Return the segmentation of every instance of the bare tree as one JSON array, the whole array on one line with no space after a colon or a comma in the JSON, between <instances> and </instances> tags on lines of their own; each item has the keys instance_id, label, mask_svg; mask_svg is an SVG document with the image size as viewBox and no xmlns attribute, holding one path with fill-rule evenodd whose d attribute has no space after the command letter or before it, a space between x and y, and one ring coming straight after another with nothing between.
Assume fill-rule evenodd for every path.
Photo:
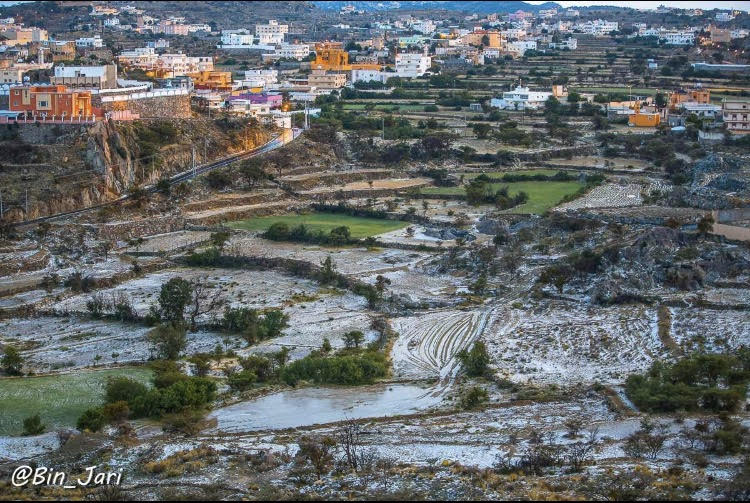
<instances>
[{"instance_id":1,"label":"bare tree","mask_svg":"<svg viewBox=\"0 0 750 503\"><path fill-rule=\"evenodd\" d=\"M196 331L196 320L200 315L210 313L219 308L226 302L220 297L221 293L220 288L213 292L208 283L205 277L196 280L192 282L193 288L191 305L189 314L190 320L190 331Z\"/></svg>"},{"instance_id":2,"label":"bare tree","mask_svg":"<svg viewBox=\"0 0 750 503\"><path fill-rule=\"evenodd\" d=\"M333 453L336 446L336 442L332 437L326 436L321 438L307 437L302 437L298 443L299 447L298 457L309 462L315 471L317 478L321 479L325 474L329 472L333 462Z\"/></svg>"},{"instance_id":3,"label":"bare tree","mask_svg":"<svg viewBox=\"0 0 750 503\"><path fill-rule=\"evenodd\" d=\"M339 445L343 452L346 465L352 470L356 472L360 469L362 462L363 449L360 441L361 427L355 420L350 419L345 421L336 433Z\"/></svg>"}]
</instances>

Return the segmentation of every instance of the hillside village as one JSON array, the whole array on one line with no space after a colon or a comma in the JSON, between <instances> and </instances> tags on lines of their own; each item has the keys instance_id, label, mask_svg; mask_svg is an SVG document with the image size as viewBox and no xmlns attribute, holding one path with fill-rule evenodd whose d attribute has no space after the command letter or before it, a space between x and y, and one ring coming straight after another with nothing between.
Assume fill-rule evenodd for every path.
<instances>
[{"instance_id":1,"label":"hillside village","mask_svg":"<svg viewBox=\"0 0 750 503\"><path fill-rule=\"evenodd\" d=\"M750 15L740 4L734 9L618 6L567 7L551 2L235 2L46 1L0 5L0 499L137 499L748 499L750 487ZM78 477L89 467L121 477L67 487L59 481L15 483L18 466L47 467Z\"/></svg>"}]
</instances>

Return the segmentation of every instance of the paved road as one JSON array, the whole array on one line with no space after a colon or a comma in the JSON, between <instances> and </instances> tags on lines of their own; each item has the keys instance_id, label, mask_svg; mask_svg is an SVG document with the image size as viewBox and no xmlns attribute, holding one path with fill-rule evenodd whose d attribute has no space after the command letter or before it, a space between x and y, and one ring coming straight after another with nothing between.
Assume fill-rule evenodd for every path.
<instances>
[{"instance_id":1,"label":"paved road","mask_svg":"<svg viewBox=\"0 0 750 503\"><path fill-rule=\"evenodd\" d=\"M224 167L232 163L260 155L278 148L296 139L303 131L295 128L293 129L287 129L262 146L230 156L214 162L196 166L195 170L190 170L179 173L169 178L170 186L193 178L197 176L218 168ZM16 223L11 224L18 227L35 224L83 213L92 210L119 203L130 198L131 194L126 194L117 199L80 209L56 214ZM152 192L156 190L155 185L145 186L145 190Z\"/></svg>"}]
</instances>

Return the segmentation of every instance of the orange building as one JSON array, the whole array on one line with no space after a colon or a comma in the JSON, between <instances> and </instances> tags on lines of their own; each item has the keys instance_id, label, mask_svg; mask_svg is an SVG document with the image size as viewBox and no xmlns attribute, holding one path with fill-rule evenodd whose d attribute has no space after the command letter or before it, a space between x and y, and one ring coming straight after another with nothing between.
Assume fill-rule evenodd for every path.
<instances>
[{"instance_id":1,"label":"orange building","mask_svg":"<svg viewBox=\"0 0 750 503\"><path fill-rule=\"evenodd\" d=\"M209 89L219 91L232 91L232 72L212 71L199 71L201 72L190 73L186 74L193 80L195 89Z\"/></svg>"},{"instance_id":2,"label":"orange building","mask_svg":"<svg viewBox=\"0 0 750 503\"><path fill-rule=\"evenodd\" d=\"M640 104L633 107L634 113L629 116L628 121L630 126L643 127L655 127L659 125L661 116L658 112L642 112L640 108Z\"/></svg>"},{"instance_id":3,"label":"orange building","mask_svg":"<svg viewBox=\"0 0 750 503\"><path fill-rule=\"evenodd\" d=\"M499 31L491 30L476 30L463 36L462 40L464 44L476 46L482 46L490 48L502 48L503 44L503 36Z\"/></svg>"},{"instance_id":4,"label":"orange building","mask_svg":"<svg viewBox=\"0 0 750 503\"><path fill-rule=\"evenodd\" d=\"M350 71L354 69L363 70L377 70L382 69L380 65L371 63L349 64L349 56L348 52L344 50L341 42L317 42L315 46L316 59L311 64L311 69L315 70L338 71Z\"/></svg>"},{"instance_id":5,"label":"orange building","mask_svg":"<svg viewBox=\"0 0 750 503\"><path fill-rule=\"evenodd\" d=\"M694 89L687 91L681 90L671 93L669 99L669 109L676 109L681 103L688 102L693 102L706 104L710 104L710 90L704 89Z\"/></svg>"},{"instance_id":6,"label":"orange building","mask_svg":"<svg viewBox=\"0 0 750 503\"><path fill-rule=\"evenodd\" d=\"M46 116L46 118L80 116L91 116L93 112L90 91L69 90L63 85L42 85L38 86L15 86L10 88L9 101L9 107L10 111L25 112L27 116Z\"/></svg>"}]
</instances>

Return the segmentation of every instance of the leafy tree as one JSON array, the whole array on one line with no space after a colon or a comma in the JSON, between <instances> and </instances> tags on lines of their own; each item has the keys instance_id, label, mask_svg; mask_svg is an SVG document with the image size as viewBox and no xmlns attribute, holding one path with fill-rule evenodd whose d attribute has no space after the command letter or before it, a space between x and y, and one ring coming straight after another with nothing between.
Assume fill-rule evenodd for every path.
<instances>
[{"instance_id":1,"label":"leafy tree","mask_svg":"<svg viewBox=\"0 0 750 503\"><path fill-rule=\"evenodd\" d=\"M184 321L184 316L185 308L192 298L193 286L190 282L182 278L178 277L171 279L162 286L158 300L160 307L159 315L162 320L173 322L180 322Z\"/></svg>"},{"instance_id":2,"label":"leafy tree","mask_svg":"<svg viewBox=\"0 0 750 503\"><path fill-rule=\"evenodd\" d=\"M127 377L111 377L107 382L105 389L106 402L111 403L122 401L129 403L136 397L145 394L148 389L144 384Z\"/></svg>"},{"instance_id":3,"label":"leafy tree","mask_svg":"<svg viewBox=\"0 0 750 503\"><path fill-rule=\"evenodd\" d=\"M359 348L362 343L365 339L364 334L360 331L350 331L343 336L344 343L347 348Z\"/></svg>"},{"instance_id":4,"label":"leafy tree","mask_svg":"<svg viewBox=\"0 0 750 503\"><path fill-rule=\"evenodd\" d=\"M325 284L330 283L336 278L336 266L329 254L321 264L322 268L320 274L320 281Z\"/></svg>"},{"instance_id":5,"label":"leafy tree","mask_svg":"<svg viewBox=\"0 0 750 503\"><path fill-rule=\"evenodd\" d=\"M82 431L87 430L93 432L97 432L102 429L107 422L106 418L101 408L90 408L83 413L77 420L77 429Z\"/></svg>"},{"instance_id":6,"label":"leafy tree","mask_svg":"<svg viewBox=\"0 0 750 503\"><path fill-rule=\"evenodd\" d=\"M156 350L160 357L170 360L176 360L187 345L186 330L182 324L168 323L162 323L153 328L147 335L148 340Z\"/></svg>"},{"instance_id":7,"label":"leafy tree","mask_svg":"<svg viewBox=\"0 0 750 503\"><path fill-rule=\"evenodd\" d=\"M23 359L16 347L11 345L6 345L3 350L4 354L2 360L2 367L6 374L11 375L20 375L23 363Z\"/></svg>"},{"instance_id":8,"label":"leafy tree","mask_svg":"<svg viewBox=\"0 0 750 503\"><path fill-rule=\"evenodd\" d=\"M485 344L481 341L476 341L470 351L464 349L459 352L457 356L467 374L472 377L483 376L487 374L490 360Z\"/></svg>"},{"instance_id":9,"label":"leafy tree","mask_svg":"<svg viewBox=\"0 0 750 503\"><path fill-rule=\"evenodd\" d=\"M486 139L492 129L490 125L485 123L477 123L472 126L472 129L477 138L482 139Z\"/></svg>"}]
</instances>

